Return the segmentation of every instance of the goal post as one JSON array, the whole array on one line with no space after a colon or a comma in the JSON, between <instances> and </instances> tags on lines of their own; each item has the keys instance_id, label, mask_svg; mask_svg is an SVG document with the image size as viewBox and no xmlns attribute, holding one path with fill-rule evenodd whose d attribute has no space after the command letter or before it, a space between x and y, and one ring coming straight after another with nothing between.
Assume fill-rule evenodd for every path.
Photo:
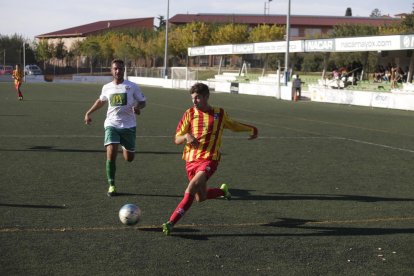
<instances>
[{"instance_id":1,"label":"goal post","mask_svg":"<svg viewBox=\"0 0 414 276\"><path fill-rule=\"evenodd\" d=\"M197 79L197 71L188 67L171 67L171 74L172 84L174 88L188 88L190 85L190 83L194 83Z\"/></svg>"}]
</instances>

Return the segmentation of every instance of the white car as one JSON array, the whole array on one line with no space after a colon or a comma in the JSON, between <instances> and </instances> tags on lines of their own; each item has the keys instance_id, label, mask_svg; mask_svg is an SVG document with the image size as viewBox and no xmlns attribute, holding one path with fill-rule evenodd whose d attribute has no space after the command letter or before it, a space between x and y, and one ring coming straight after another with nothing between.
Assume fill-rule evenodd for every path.
<instances>
[{"instance_id":1,"label":"white car","mask_svg":"<svg viewBox=\"0 0 414 276\"><path fill-rule=\"evenodd\" d=\"M24 71L26 75L41 75L43 74L41 69L36 65L26 65Z\"/></svg>"}]
</instances>

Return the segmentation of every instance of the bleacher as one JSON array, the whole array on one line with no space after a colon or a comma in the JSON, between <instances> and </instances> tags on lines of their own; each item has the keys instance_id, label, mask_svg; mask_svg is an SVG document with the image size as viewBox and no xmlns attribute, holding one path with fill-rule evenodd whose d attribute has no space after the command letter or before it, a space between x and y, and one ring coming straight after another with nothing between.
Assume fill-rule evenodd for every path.
<instances>
[{"instance_id":1,"label":"bleacher","mask_svg":"<svg viewBox=\"0 0 414 276\"><path fill-rule=\"evenodd\" d=\"M207 79L210 81L222 81L233 82L237 80L237 77L241 76L244 77L244 73L238 74L240 73L232 72L223 72L222 74L216 75L215 74L214 79Z\"/></svg>"}]
</instances>

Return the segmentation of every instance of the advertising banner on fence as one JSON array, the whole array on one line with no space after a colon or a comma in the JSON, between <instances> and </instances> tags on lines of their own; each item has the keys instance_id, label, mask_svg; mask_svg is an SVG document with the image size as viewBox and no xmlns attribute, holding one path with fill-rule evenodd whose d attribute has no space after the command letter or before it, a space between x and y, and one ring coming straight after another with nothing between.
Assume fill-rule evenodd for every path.
<instances>
[{"instance_id":1,"label":"advertising banner on fence","mask_svg":"<svg viewBox=\"0 0 414 276\"><path fill-rule=\"evenodd\" d=\"M393 51L409 49L414 49L414 34L408 34L406 35L372 36L360 37L353 37L330 39L321 39L297 40L289 41L289 52L295 53L302 52L338 52L379 51ZM188 48L188 52L190 56L214 55L249 54L280 53L285 53L287 42L285 41L277 41L273 42L263 42L253 43L206 46L192 47Z\"/></svg>"},{"instance_id":2,"label":"advertising banner on fence","mask_svg":"<svg viewBox=\"0 0 414 276\"><path fill-rule=\"evenodd\" d=\"M400 36L397 35L393 36L387 36L365 37L359 37L339 38L335 39L335 50L338 52L343 52L366 51L377 51L394 50L400 48Z\"/></svg>"}]
</instances>

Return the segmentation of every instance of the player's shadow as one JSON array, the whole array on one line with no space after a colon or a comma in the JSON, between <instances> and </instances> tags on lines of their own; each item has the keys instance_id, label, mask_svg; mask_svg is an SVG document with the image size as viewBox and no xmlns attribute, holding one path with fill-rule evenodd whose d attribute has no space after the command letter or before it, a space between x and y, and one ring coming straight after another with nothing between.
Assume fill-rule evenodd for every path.
<instances>
[{"instance_id":1,"label":"player's shadow","mask_svg":"<svg viewBox=\"0 0 414 276\"><path fill-rule=\"evenodd\" d=\"M259 201L263 200L278 201L301 200L309 200L332 201L347 201L370 202L375 202L398 201L414 201L414 199L410 198L383 197L369 196L353 195L331 194L303 194L281 193L276 193L256 195L250 193L255 190L230 189L232 196L232 200L255 200Z\"/></svg>"},{"instance_id":2,"label":"player's shadow","mask_svg":"<svg viewBox=\"0 0 414 276\"><path fill-rule=\"evenodd\" d=\"M115 196L114 197L132 196L147 197L157 197L182 198L182 195L178 195L164 194L150 194L146 193L146 194L135 193L121 192L117 192Z\"/></svg>"},{"instance_id":3,"label":"player's shadow","mask_svg":"<svg viewBox=\"0 0 414 276\"><path fill-rule=\"evenodd\" d=\"M47 205L29 204L18 204L4 203L0 203L0 207L9 207L26 208L30 208L49 209L66 209L67 207L68 206L62 205Z\"/></svg>"},{"instance_id":4,"label":"player's shadow","mask_svg":"<svg viewBox=\"0 0 414 276\"><path fill-rule=\"evenodd\" d=\"M200 232L200 230L192 228L186 227L175 227L171 235L173 235L171 236L177 235L181 237L183 235L180 233L191 233ZM150 227L138 228L139 231L148 232L162 232L162 228L161 226L159 227Z\"/></svg>"},{"instance_id":5,"label":"player's shadow","mask_svg":"<svg viewBox=\"0 0 414 276\"><path fill-rule=\"evenodd\" d=\"M377 236L401 234L414 234L414 228L390 228L368 227L350 227L328 226L324 226L325 224L329 224L329 222L319 222L315 220L310 220L291 218L279 218L277 221L268 223L255 225L251 227L254 231L245 232L246 227L236 233L233 232L205 234L201 233L194 234L194 230L195 229L190 229L193 233L186 233L186 228L177 233L175 228L171 235L185 239L198 240L205 241L211 238L226 237L316 237L339 236ZM269 232L269 227L278 228L285 228L293 230L289 233L284 232ZM226 231L231 228L229 225ZM234 228L238 227L237 223ZM215 233L218 230L214 230ZM331 225L335 223L332 222Z\"/></svg>"},{"instance_id":6,"label":"player's shadow","mask_svg":"<svg viewBox=\"0 0 414 276\"><path fill-rule=\"evenodd\" d=\"M0 151L9 152L54 152L52 153L60 152L67 153L65 152L74 153L104 153L107 151L104 149L95 150L91 149L79 149L61 148L57 148L53 146L34 146L24 149L0 149ZM164 155L182 155L182 152L174 151L137 151L134 153L139 154L143 154Z\"/></svg>"}]
</instances>

